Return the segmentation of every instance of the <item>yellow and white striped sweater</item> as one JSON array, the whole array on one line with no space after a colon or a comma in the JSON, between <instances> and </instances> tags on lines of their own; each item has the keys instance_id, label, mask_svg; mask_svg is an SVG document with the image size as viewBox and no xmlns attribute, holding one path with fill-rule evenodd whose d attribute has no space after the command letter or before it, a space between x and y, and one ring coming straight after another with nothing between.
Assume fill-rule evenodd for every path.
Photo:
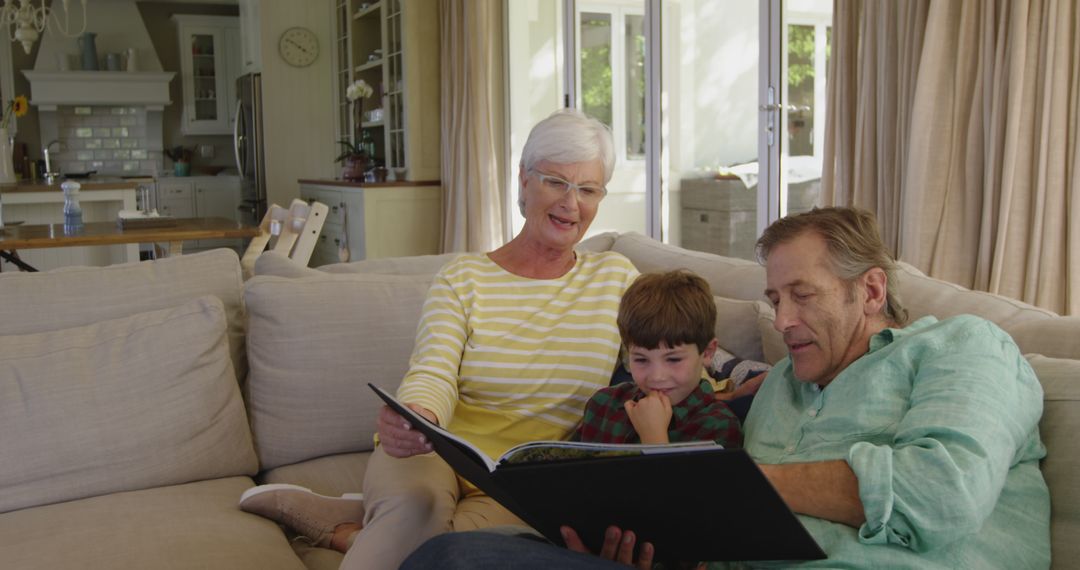
<instances>
[{"instance_id":1,"label":"yellow and white striped sweater","mask_svg":"<svg viewBox=\"0 0 1080 570\"><path fill-rule=\"evenodd\" d=\"M628 259L615 252L580 252L573 269L558 279L530 279L507 272L483 254L465 254L448 263L436 276L425 303L408 372L398 391L398 399L431 409L449 430L463 437L494 458L518 443L546 439L564 439L580 420L586 400L599 388L607 385L618 356L620 341L615 321L622 293L639 274Z\"/></svg>"}]
</instances>

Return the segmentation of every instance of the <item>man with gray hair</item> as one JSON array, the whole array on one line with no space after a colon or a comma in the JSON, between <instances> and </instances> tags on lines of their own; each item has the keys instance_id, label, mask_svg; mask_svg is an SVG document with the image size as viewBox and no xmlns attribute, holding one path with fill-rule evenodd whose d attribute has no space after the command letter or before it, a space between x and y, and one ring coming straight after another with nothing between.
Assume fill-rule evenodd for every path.
<instances>
[{"instance_id":1,"label":"man with gray hair","mask_svg":"<svg viewBox=\"0 0 1080 570\"><path fill-rule=\"evenodd\" d=\"M871 213L851 208L826 208L784 218L768 228L758 242L758 255L766 267L766 294L776 311L774 327L782 333L790 355L771 370L755 399L744 428L746 449L829 557L804 563L811 567L962 568L1044 568L1050 565L1049 495L1037 462L1046 455L1037 430L1042 411L1042 391L1033 371L1007 333L985 319L966 315L941 321L929 315L903 327L907 317L895 289L894 262L883 245ZM598 568L611 562L552 548L463 535L432 541L414 555L452 561L472 549L483 550L484 561L512 551L517 568L527 559L538 567ZM633 530L608 529L602 557L647 568L655 553L647 543L635 554ZM571 550L585 551L574 530L562 528Z\"/></svg>"}]
</instances>

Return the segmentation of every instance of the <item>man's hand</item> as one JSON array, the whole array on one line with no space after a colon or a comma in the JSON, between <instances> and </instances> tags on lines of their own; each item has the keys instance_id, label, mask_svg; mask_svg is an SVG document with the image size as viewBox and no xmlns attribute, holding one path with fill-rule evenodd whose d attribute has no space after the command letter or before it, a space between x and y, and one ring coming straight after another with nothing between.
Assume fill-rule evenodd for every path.
<instances>
[{"instance_id":1,"label":"man's hand","mask_svg":"<svg viewBox=\"0 0 1080 570\"><path fill-rule=\"evenodd\" d=\"M643 543L638 553L639 558L635 564L634 559L634 553L636 541L636 535L631 531L623 531L617 527L611 525L605 533L604 542L599 556L604 559L636 567L640 570L648 570L652 567L653 559L655 554L653 545L647 542ZM567 526L561 526L560 532L568 549L580 553L591 554L580 539L575 530Z\"/></svg>"},{"instance_id":2,"label":"man's hand","mask_svg":"<svg viewBox=\"0 0 1080 570\"><path fill-rule=\"evenodd\" d=\"M653 391L644 398L636 402L632 401L625 402L624 406L630 420L642 443L651 444L669 444L668 429L672 415L672 408L670 400L663 392Z\"/></svg>"},{"instance_id":3,"label":"man's hand","mask_svg":"<svg viewBox=\"0 0 1080 570\"><path fill-rule=\"evenodd\" d=\"M387 454L393 457L403 458L430 452L433 448L424 435L412 427L410 423L403 417L384 405L380 410L377 422L377 428L380 445ZM434 423L438 424L437 418L432 411L414 404L407 404L408 407Z\"/></svg>"}]
</instances>

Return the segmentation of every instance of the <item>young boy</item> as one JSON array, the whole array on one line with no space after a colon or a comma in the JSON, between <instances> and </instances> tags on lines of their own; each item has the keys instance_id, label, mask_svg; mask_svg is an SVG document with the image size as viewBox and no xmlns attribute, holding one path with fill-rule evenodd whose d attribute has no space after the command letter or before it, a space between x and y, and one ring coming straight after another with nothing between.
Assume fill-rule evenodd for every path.
<instances>
[{"instance_id":1,"label":"young boy","mask_svg":"<svg viewBox=\"0 0 1080 570\"><path fill-rule=\"evenodd\" d=\"M738 420L725 403L715 398L711 385L705 378L703 366L712 359L718 345L714 332L717 311L709 286L702 278L688 271L642 274L624 293L618 312L617 323L624 347L628 355L629 369L634 381L601 389L587 402L583 421L572 439L586 442L659 444L684 441L714 440L725 447L742 447L742 433Z\"/></svg>"}]
</instances>

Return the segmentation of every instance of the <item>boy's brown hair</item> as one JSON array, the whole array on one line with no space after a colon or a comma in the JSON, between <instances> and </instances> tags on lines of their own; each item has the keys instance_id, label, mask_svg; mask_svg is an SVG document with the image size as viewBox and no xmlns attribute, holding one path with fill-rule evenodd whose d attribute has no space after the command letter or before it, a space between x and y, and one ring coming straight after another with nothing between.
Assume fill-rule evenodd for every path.
<instances>
[{"instance_id":1,"label":"boy's brown hair","mask_svg":"<svg viewBox=\"0 0 1080 570\"><path fill-rule=\"evenodd\" d=\"M623 344L628 350L632 345L650 350L658 348L662 342L670 347L685 344L695 344L701 353L713 339L717 310L709 285L704 279L687 270L676 270L663 273L650 273L639 276L624 293L618 310L617 323Z\"/></svg>"}]
</instances>

